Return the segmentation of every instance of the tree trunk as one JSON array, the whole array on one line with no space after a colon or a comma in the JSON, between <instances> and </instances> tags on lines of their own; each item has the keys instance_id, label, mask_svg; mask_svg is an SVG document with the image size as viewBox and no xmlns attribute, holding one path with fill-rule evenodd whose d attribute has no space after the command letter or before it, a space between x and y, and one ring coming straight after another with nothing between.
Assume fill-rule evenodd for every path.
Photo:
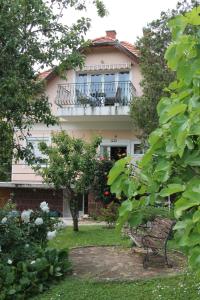
<instances>
[{"instance_id":1,"label":"tree trunk","mask_svg":"<svg viewBox=\"0 0 200 300\"><path fill-rule=\"evenodd\" d=\"M76 195L73 191L71 194L70 201L70 209L73 221L73 230L77 232L78 230L79 232L78 223L79 212L78 209L78 202L77 193Z\"/></svg>"}]
</instances>

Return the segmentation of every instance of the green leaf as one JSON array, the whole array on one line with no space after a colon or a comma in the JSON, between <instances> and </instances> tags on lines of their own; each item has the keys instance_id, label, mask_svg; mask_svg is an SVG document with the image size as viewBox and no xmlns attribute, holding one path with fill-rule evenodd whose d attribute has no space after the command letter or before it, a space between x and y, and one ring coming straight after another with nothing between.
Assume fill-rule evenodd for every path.
<instances>
[{"instance_id":1,"label":"green leaf","mask_svg":"<svg viewBox=\"0 0 200 300\"><path fill-rule=\"evenodd\" d=\"M163 188L159 194L161 195L159 196L166 197L175 193L181 192L185 190L185 185L177 184L170 184L165 188Z\"/></svg>"},{"instance_id":2,"label":"green leaf","mask_svg":"<svg viewBox=\"0 0 200 300\"><path fill-rule=\"evenodd\" d=\"M125 201L121 204L121 205L119 209L119 215L120 217L127 213L128 212L129 212L132 210L133 206L133 202L131 200L127 200Z\"/></svg>"},{"instance_id":3,"label":"green leaf","mask_svg":"<svg viewBox=\"0 0 200 300\"><path fill-rule=\"evenodd\" d=\"M150 134L149 138L149 142L152 147L159 139L160 139L163 134L163 133L162 129L159 128L157 129Z\"/></svg>"},{"instance_id":4,"label":"green leaf","mask_svg":"<svg viewBox=\"0 0 200 300\"><path fill-rule=\"evenodd\" d=\"M160 113L160 117L159 120L160 124L163 124L167 122L173 117L177 115L177 114L184 113L187 107L187 105L182 103L175 103L168 106L168 108L162 113Z\"/></svg>"},{"instance_id":5,"label":"green leaf","mask_svg":"<svg viewBox=\"0 0 200 300\"><path fill-rule=\"evenodd\" d=\"M110 171L108 175L108 185L111 185L116 179L119 175L125 171L127 163L128 165L132 159L131 157L125 157L125 158L118 160L114 165Z\"/></svg>"},{"instance_id":6,"label":"green leaf","mask_svg":"<svg viewBox=\"0 0 200 300\"><path fill-rule=\"evenodd\" d=\"M195 223L200 221L200 210L197 210L193 215L193 222Z\"/></svg>"},{"instance_id":7,"label":"green leaf","mask_svg":"<svg viewBox=\"0 0 200 300\"><path fill-rule=\"evenodd\" d=\"M198 198L194 200L186 199L188 198L181 197L180 199L176 201L175 206L175 216L176 218L180 218L181 216L185 211L186 210L195 206L196 206L200 205L200 197L198 200Z\"/></svg>"},{"instance_id":8,"label":"green leaf","mask_svg":"<svg viewBox=\"0 0 200 300\"><path fill-rule=\"evenodd\" d=\"M171 30L173 39L176 39L183 34L184 31L187 24L187 18L185 16L181 15L177 16L176 17L176 18L171 19L168 24Z\"/></svg>"}]
</instances>

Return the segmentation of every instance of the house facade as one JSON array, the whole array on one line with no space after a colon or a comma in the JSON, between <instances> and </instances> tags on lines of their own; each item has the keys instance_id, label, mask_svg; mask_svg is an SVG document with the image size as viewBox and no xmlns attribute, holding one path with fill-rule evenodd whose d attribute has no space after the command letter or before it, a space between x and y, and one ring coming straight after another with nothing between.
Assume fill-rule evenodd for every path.
<instances>
[{"instance_id":1,"label":"house facade","mask_svg":"<svg viewBox=\"0 0 200 300\"><path fill-rule=\"evenodd\" d=\"M111 159L117 159L119 153L125 153L130 155L137 160L142 154L140 143L132 126L129 114L129 104L133 96L140 96L142 93L140 85L141 75L138 59L138 52L134 46L127 42L118 42L115 30L107 31L105 36L93 40L91 44L85 51L85 64L82 69L70 70L66 72L66 80L57 77L51 70L41 73L40 78L46 81L46 90L52 109L52 113L59 118L59 125L47 128L42 124L35 125L32 130L30 140L34 147L35 154L39 156L40 152L37 145L42 141L51 143L51 133L64 130L73 137L78 137L88 141L94 136L98 135L102 137L102 142L99 149L100 155L106 151L109 155ZM44 184L41 177L35 174L33 170L24 162L20 161L12 166L12 181L9 183L0 183L1 188L6 187L9 192L17 204L18 208L23 209L38 207L41 201L47 201L51 209L59 211L64 217L70 217L69 206L64 190L56 191L51 187ZM96 209L96 204L92 196L83 195L80 199L80 215L91 213Z\"/></svg>"}]
</instances>

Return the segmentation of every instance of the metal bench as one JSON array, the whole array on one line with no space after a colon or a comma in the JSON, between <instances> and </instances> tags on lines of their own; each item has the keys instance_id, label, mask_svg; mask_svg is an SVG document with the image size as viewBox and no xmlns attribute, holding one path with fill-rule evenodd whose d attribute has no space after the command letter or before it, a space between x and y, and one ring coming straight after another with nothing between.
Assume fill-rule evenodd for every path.
<instances>
[{"instance_id":1,"label":"metal bench","mask_svg":"<svg viewBox=\"0 0 200 300\"><path fill-rule=\"evenodd\" d=\"M157 217L153 221L146 223L148 224L141 225L136 228L131 229L128 234L132 241L139 247L143 247L145 250L143 261L143 267L147 269L151 262L161 263L167 265L168 267L172 267L172 264L170 264L167 255L167 243L171 236L175 222L169 219Z\"/></svg>"}]
</instances>

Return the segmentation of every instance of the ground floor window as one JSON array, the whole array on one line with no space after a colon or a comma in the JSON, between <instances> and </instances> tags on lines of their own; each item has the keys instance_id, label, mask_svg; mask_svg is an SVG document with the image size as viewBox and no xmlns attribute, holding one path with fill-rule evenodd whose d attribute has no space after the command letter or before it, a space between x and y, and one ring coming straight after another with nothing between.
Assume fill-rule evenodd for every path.
<instances>
[{"instance_id":1,"label":"ground floor window","mask_svg":"<svg viewBox=\"0 0 200 300\"><path fill-rule=\"evenodd\" d=\"M102 145L100 149L100 154L105 157L107 157L112 160L116 161L126 156L127 154L127 146L108 146Z\"/></svg>"}]
</instances>

